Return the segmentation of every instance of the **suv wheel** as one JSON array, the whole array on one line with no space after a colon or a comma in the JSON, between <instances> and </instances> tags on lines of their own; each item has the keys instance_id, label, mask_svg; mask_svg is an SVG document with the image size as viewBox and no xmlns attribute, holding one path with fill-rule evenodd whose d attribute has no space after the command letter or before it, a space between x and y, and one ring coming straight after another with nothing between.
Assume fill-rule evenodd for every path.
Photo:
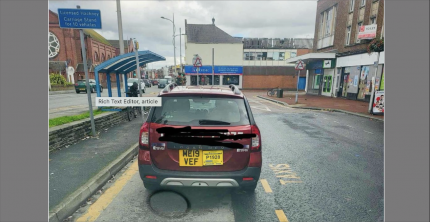
<instances>
[{"instance_id":1,"label":"suv wheel","mask_svg":"<svg viewBox=\"0 0 430 222\"><path fill-rule=\"evenodd\" d=\"M156 191L160 189L160 185L148 183L144 183L145 190L146 189L152 191Z\"/></svg>"},{"instance_id":2,"label":"suv wheel","mask_svg":"<svg viewBox=\"0 0 430 222\"><path fill-rule=\"evenodd\" d=\"M79 94L81 92L78 90L76 90L76 93Z\"/></svg>"}]
</instances>

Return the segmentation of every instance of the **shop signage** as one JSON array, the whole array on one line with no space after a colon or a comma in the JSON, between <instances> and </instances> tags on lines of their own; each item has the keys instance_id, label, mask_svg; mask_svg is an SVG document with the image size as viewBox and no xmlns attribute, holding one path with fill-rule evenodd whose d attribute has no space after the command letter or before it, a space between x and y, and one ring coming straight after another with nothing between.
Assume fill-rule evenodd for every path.
<instances>
[{"instance_id":1,"label":"shop signage","mask_svg":"<svg viewBox=\"0 0 430 222\"><path fill-rule=\"evenodd\" d=\"M100 10L78 9L58 9L59 22L60 28L81 29L102 29L101 17L101 13Z\"/></svg>"},{"instance_id":2,"label":"shop signage","mask_svg":"<svg viewBox=\"0 0 430 222\"><path fill-rule=\"evenodd\" d=\"M319 61L310 62L307 66L307 69L319 69L323 68L323 61L321 60Z\"/></svg>"},{"instance_id":3,"label":"shop signage","mask_svg":"<svg viewBox=\"0 0 430 222\"><path fill-rule=\"evenodd\" d=\"M243 67L241 66L215 66L214 69L214 74L234 74L239 75L243 74ZM199 74L212 74L212 66L201 66L199 69ZM186 74L195 74L197 73L196 68L197 67L191 66L185 66L185 68L184 70Z\"/></svg>"},{"instance_id":4,"label":"shop signage","mask_svg":"<svg viewBox=\"0 0 430 222\"><path fill-rule=\"evenodd\" d=\"M372 110L374 114L383 114L385 105L384 107L385 100L384 95L384 91L376 91L375 94L373 105L373 110Z\"/></svg>"},{"instance_id":5,"label":"shop signage","mask_svg":"<svg viewBox=\"0 0 430 222\"><path fill-rule=\"evenodd\" d=\"M360 26L358 37L359 40L366 39L372 39L376 38L377 25L375 24L371 25L363 26Z\"/></svg>"}]
</instances>

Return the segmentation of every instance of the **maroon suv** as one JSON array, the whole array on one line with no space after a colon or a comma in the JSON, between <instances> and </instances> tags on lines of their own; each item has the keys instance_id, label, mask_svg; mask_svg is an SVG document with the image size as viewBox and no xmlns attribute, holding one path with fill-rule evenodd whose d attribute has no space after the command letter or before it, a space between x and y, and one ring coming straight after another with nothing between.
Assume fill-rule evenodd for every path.
<instances>
[{"instance_id":1,"label":"maroon suv","mask_svg":"<svg viewBox=\"0 0 430 222\"><path fill-rule=\"evenodd\" d=\"M157 97L162 97L162 106L152 108L146 121L140 129L138 162L140 175L146 189L153 190L174 186L191 187L239 187L246 190L255 190L260 176L262 161L260 132L254 120L251 109L245 96L236 86L232 85L228 87L210 86L177 86L173 83L168 85Z\"/></svg>"}]
</instances>

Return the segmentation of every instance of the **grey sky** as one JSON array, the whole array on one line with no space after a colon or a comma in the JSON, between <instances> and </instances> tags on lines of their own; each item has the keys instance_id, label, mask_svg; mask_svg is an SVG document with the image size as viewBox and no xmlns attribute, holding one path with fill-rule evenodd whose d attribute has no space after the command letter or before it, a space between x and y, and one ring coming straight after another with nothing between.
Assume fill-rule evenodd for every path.
<instances>
[{"instance_id":1,"label":"grey sky","mask_svg":"<svg viewBox=\"0 0 430 222\"><path fill-rule=\"evenodd\" d=\"M173 46L172 37L173 27L172 22L159 18L163 16L172 20L175 12L176 34L179 34L179 27L185 33L185 18L188 24L211 24L214 16L216 25L223 30L233 36L257 38L263 37L270 38L291 38L304 37L313 38L315 25L316 1L300 1L295 1L121 1L121 8L124 39L137 38L141 50L150 50L167 58L165 62L152 63L148 68L158 68L168 65L173 65ZM76 5L80 5L82 9L101 9L102 21L102 29L97 31L107 39L119 39L116 8L116 1L51 1L48 8L56 13L58 8L76 8ZM179 38L176 37L176 50L177 64L179 64ZM185 57L185 49L182 47L182 57ZM182 39L182 46L184 45L184 39Z\"/></svg>"}]
</instances>

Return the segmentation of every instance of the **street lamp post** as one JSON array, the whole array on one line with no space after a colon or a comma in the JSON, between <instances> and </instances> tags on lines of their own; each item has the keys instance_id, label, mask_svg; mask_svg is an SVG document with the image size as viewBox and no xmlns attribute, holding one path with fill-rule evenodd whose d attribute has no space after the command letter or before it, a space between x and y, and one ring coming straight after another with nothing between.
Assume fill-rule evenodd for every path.
<instances>
[{"instance_id":1,"label":"street lamp post","mask_svg":"<svg viewBox=\"0 0 430 222\"><path fill-rule=\"evenodd\" d=\"M173 26L173 38L174 54L174 64L175 70L174 70L175 72L174 73L176 77L176 54L175 39L176 35L175 37L175 30L174 17L174 13L173 15L173 21L167 18L163 17L160 18L168 20L171 22L172 22Z\"/></svg>"}]
</instances>

